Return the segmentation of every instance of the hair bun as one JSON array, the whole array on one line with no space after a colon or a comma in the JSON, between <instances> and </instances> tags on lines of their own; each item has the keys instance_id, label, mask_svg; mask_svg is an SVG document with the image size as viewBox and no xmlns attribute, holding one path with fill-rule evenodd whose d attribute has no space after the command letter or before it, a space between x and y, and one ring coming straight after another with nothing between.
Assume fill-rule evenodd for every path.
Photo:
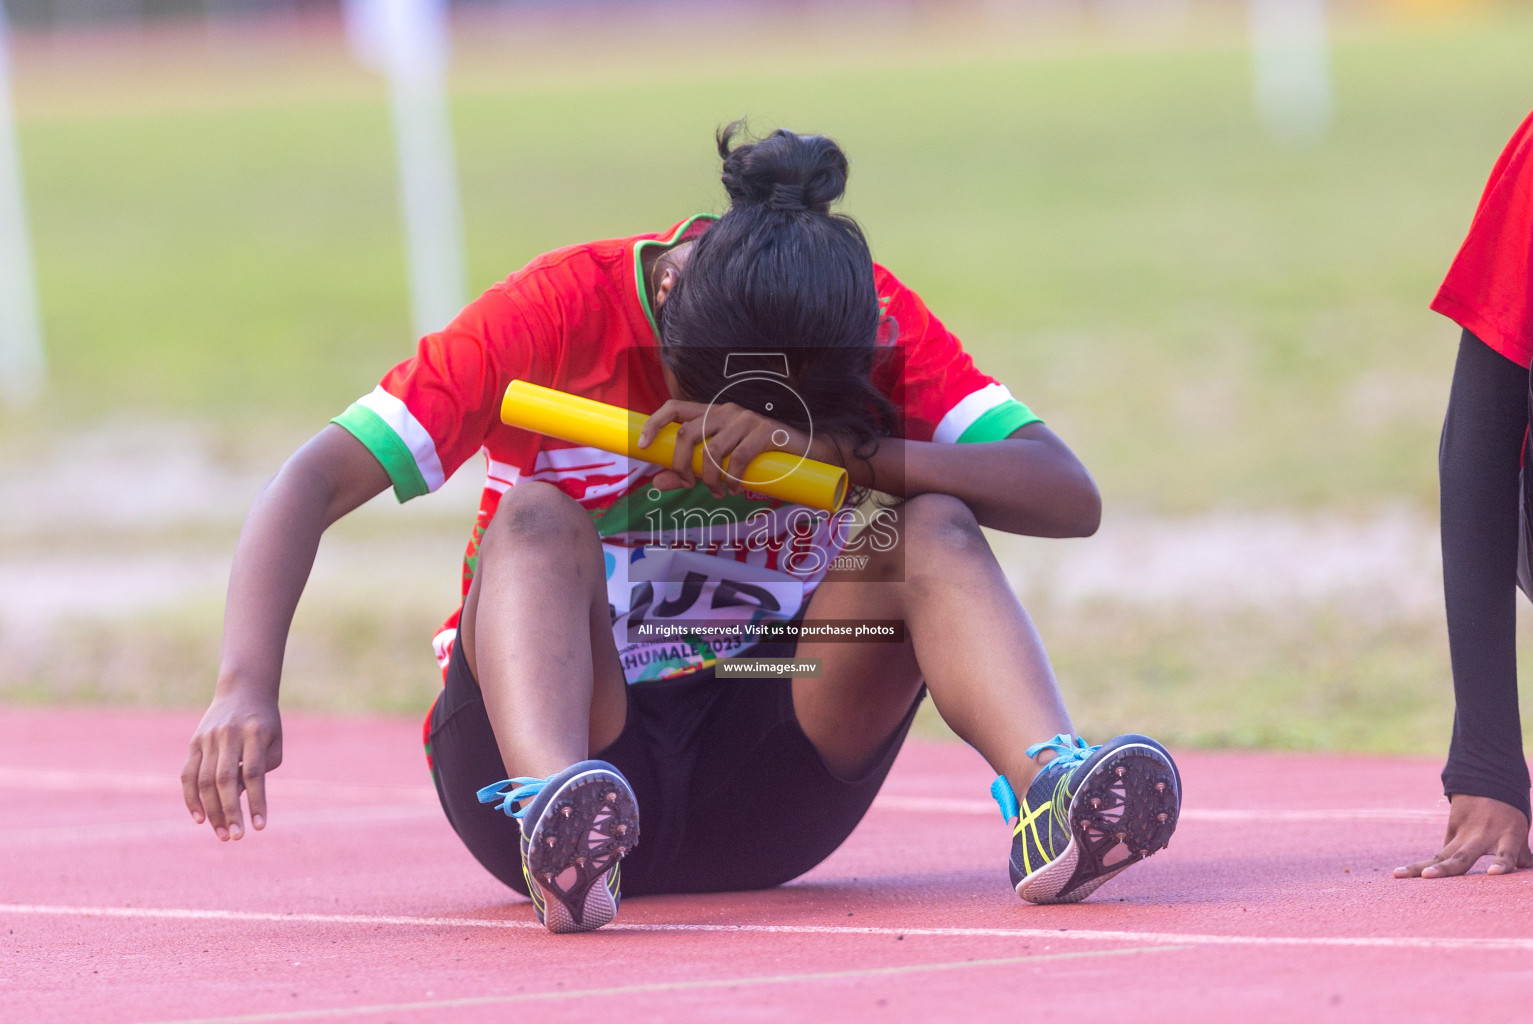
<instances>
[{"instance_id":1,"label":"hair bun","mask_svg":"<svg viewBox=\"0 0 1533 1024\"><path fill-rule=\"evenodd\" d=\"M803 185L780 183L773 186L771 193L767 199L765 204L768 208L785 212L798 212L808 209L805 200L805 191Z\"/></svg>"},{"instance_id":2,"label":"hair bun","mask_svg":"<svg viewBox=\"0 0 1533 1024\"><path fill-rule=\"evenodd\" d=\"M845 191L848 169L846 156L834 141L823 135L800 135L781 128L762 139L732 144L737 135L749 139L743 121L735 121L721 129L717 136L718 152L723 160L722 183L735 208L759 205L778 212L795 213L810 211L828 215L831 206Z\"/></svg>"}]
</instances>

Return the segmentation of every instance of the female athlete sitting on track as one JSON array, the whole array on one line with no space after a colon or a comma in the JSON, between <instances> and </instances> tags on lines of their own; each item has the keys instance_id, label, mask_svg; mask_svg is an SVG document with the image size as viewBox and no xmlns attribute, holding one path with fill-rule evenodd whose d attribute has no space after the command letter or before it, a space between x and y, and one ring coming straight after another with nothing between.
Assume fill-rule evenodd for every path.
<instances>
[{"instance_id":1,"label":"female athlete sitting on track","mask_svg":"<svg viewBox=\"0 0 1533 1024\"><path fill-rule=\"evenodd\" d=\"M1435 857L1395 869L1395 876L1433 878L1465 874L1485 855L1493 858L1487 873L1502 874L1533 866L1529 845L1529 774L1523 751L1518 704L1516 660L1516 587L1533 596L1533 573L1527 454L1530 403L1529 366L1533 359L1533 118L1531 114L1514 134L1494 168L1468 234L1431 307L1463 327L1442 436L1439 459L1441 535L1446 607L1456 708L1451 745L1442 781L1451 804L1446 840Z\"/></svg>"},{"instance_id":2,"label":"female athlete sitting on track","mask_svg":"<svg viewBox=\"0 0 1533 1024\"><path fill-rule=\"evenodd\" d=\"M726 891L774 886L805 872L834 851L868 810L927 688L944 720L1001 774L991 789L1013 829L1011 880L1026 901L1073 902L1169 841L1179 810L1179 776L1160 744L1133 734L1093 747L1075 736L1040 641L979 528L1050 537L1091 535L1101 514L1096 485L1070 450L1003 386L982 373L912 291L874 262L857 223L829 211L846 186L847 160L833 140L783 131L740 145L732 125L718 139L730 209L720 217L696 216L663 233L573 246L544 255L488 291L290 458L253 505L234 558L221 674L182 773L188 808L225 840L242 836L241 788L255 829L267 818L263 777L282 757L277 695L286 632L324 528L391 484L401 502L434 489L477 450L488 457L487 484L465 562L463 606L436 639L446 684L427 721L427 752L446 817L478 860L503 883L532 897L539 918L553 932L590 930L613 919L621 883L630 894ZM502 425L496 414L504 391L516 378L649 413L645 441L669 421L681 424L675 465L668 470ZM828 516L749 492L724 470L771 448L845 466L858 489L896 496L859 535L847 528L869 505ZM873 621L904 623L899 642L847 643L824 638L750 650L819 660L820 675L728 681L716 677L718 658L744 649L712 629L718 625ZM707 455L699 478L689 458L700 443Z\"/></svg>"}]
</instances>

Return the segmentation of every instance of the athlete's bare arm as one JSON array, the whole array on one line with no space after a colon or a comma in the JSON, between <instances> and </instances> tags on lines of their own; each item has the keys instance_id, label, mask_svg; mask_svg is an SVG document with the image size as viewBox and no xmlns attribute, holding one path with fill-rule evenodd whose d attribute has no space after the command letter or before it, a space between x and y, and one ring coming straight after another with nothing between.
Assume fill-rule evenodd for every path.
<instances>
[{"instance_id":1,"label":"athlete's bare arm","mask_svg":"<svg viewBox=\"0 0 1533 1024\"><path fill-rule=\"evenodd\" d=\"M195 822L207 821L221 840L239 839L244 833L239 794L246 791L252 827L262 829L267 816L263 776L281 763L282 750L278 695L283 657L291 620L313 564L320 537L326 527L390 486L388 475L373 455L346 430L330 424L295 453L255 499L242 530L231 571L225 615L222 656L213 700L194 734L182 776L185 802Z\"/></svg>"},{"instance_id":2,"label":"athlete's bare arm","mask_svg":"<svg viewBox=\"0 0 1533 1024\"><path fill-rule=\"evenodd\" d=\"M856 483L907 498L926 493L942 493L963 499L981 525L1010 533L1044 537L1077 537L1093 535L1101 522L1101 499L1093 478L1068 446L1040 421L1023 426L1006 439L969 445L887 439L868 464L849 463L849 473Z\"/></svg>"},{"instance_id":3,"label":"athlete's bare arm","mask_svg":"<svg viewBox=\"0 0 1533 1024\"><path fill-rule=\"evenodd\" d=\"M1100 524L1101 498L1092 477L1068 446L1041 422L1027 424L1002 441L967 444L920 442L886 437L869 460L857 459L832 438L813 437L732 403L714 407L672 399L646 420L639 443L647 444L665 423L679 422L673 468L656 479L657 487L692 486L696 481L689 467L696 444L705 443L710 457L703 460L702 482L717 494L741 488L718 469L734 459L743 465L766 450L789 450L847 468L853 483L905 498L928 493L948 494L964 501L981 525L1012 533L1044 537L1091 536ZM708 438L702 438L706 410Z\"/></svg>"}]
</instances>

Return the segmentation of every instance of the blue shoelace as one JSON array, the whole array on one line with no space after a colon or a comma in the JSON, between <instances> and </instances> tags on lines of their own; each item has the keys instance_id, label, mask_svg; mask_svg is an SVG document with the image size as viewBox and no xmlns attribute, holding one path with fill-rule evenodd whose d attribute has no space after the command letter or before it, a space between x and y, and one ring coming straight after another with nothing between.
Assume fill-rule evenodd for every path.
<instances>
[{"instance_id":1,"label":"blue shoelace","mask_svg":"<svg viewBox=\"0 0 1533 1024\"><path fill-rule=\"evenodd\" d=\"M1051 739L1028 747L1025 752L1030 759L1045 749L1055 750L1057 756L1046 767L1060 766L1065 767L1086 760L1099 747L1087 744L1080 736L1073 739L1065 734L1057 734ZM1014 818L1019 816L1020 805L1017 797L1005 775L998 775L991 785L990 792L998 805L1004 821L1010 822Z\"/></svg>"},{"instance_id":2,"label":"blue shoelace","mask_svg":"<svg viewBox=\"0 0 1533 1024\"><path fill-rule=\"evenodd\" d=\"M535 797L541 792L548 780L544 778L516 777L492 784L477 791L477 799L482 804L491 804L500 801L496 809L503 811L508 816L519 819L526 813L527 808ZM525 802L520 808L513 809L513 804Z\"/></svg>"},{"instance_id":3,"label":"blue shoelace","mask_svg":"<svg viewBox=\"0 0 1533 1024\"><path fill-rule=\"evenodd\" d=\"M1056 734L1052 739L1028 747L1025 752L1028 757L1034 757L1044 749L1053 749L1059 756L1054 760L1066 764L1085 760L1099 747L1090 745L1080 737L1071 738L1065 734Z\"/></svg>"}]
</instances>

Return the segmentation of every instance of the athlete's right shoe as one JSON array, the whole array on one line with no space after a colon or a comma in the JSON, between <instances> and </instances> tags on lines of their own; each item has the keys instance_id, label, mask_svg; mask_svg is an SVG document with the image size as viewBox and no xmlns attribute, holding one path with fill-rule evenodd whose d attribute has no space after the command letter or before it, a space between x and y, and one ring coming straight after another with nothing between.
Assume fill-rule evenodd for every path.
<instances>
[{"instance_id":1,"label":"athlete's right shoe","mask_svg":"<svg viewBox=\"0 0 1533 1024\"><path fill-rule=\"evenodd\" d=\"M512 778L479 790L480 803L499 803L497 808L520 820L522 869L539 920L551 933L587 932L605 925L615 918L620 901L620 860L635 848L639 835L638 803L630 786L617 767L600 760L581 761L548 778Z\"/></svg>"},{"instance_id":2,"label":"athlete's right shoe","mask_svg":"<svg viewBox=\"0 0 1533 1024\"><path fill-rule=\"evenodd\" d=\"M1005 776L998 776L990 789L1007 821L1016 818L1009 867L1012 884L1021 898L1033 903L1067 903L1080 901L1127 867L1166 847L1177 824L1180 806L1180 776L1168 752L1152 738L1135 734L1121 735L1097 747L1062 734L1027 749L1029 758L1048 748L1058 753L1036 776L1020 806Z\"/></svg>"}]
</instances>

